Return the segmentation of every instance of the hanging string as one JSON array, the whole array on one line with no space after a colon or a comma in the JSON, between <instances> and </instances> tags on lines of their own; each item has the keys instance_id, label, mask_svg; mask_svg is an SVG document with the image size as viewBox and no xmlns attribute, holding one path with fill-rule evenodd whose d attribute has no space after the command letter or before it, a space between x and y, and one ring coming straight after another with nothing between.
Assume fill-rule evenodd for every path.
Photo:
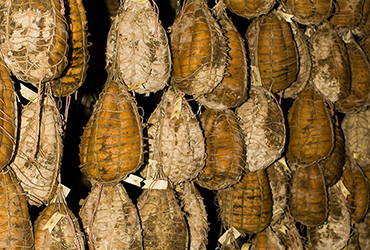
<instances>
[{"instance_id":1,"label":"hanging string","mask_svg":"<svg viewBox=\"0 0 370 250\"><path fill-rule=\"evenodd\" d=\"M66 98L66 105L65 109L64 118L63 127L64 131L66 130L68 115L70 105L71 101L71 95L68 95Z\"/></svg>"},{"instance_id":2,"label":"hanging string","mask_svg":"<svg viewBox=\"0 0 370 250\"><path fill-rule=\"evenodd\" d=\"M69 215L67 214L63 217L67 218L70 223L72 227L74 232L74 236L77 244L76 245L78 249L79 250L81 250L81 248L79 240L77 234L76 229L74 225L73 221Z\"/></svg>"},{"instance_id":3,"label":"hanging string","mask_svg":"<svg viewBox=\"0 0 370 250\"><path fill-rule=\"evenodd\" d=\"M41 93L41 86L42 80L44 76L44 73L40 76L38 88L36 105L35 116L35 138L34 147L31 155L31 159L35 158L37 151L39 132L39 127L40 109L40 101L42 96Z\"/></svg>"},{"instance_id":4,"label":"hanging string","mask_svg":"<svg viewBox=\"0 0 370 250\"><path fill-rule=\"evenodd\" d=\"M171 103L171 111L170 115L171 113L171 117L174 111L175 106L177 97L178 97L180 94L182 99L185 95L185 93L184 93L180 91L176 93L175 94ZM172 125L172 118L169 123L170 128Z\"/></svg>"},{"instance_id":5,"label":"hanging string","mask_svg":"<svg viewBox=\"0 0 370 250\"><path fill-rule=\"evenodd\" d=\"M147 194L144 199L142 203L138 209L139 210L141 210L146 202L148 198L150 193L154 186L156 182L162 179L163 180L167 181L169 180L165 177L162 177L158 178L152 181L149 186Z\"/></svg>"},{"instance_id":6,"label":"hanging string","mask_svg":"<svg viewBox=\"0 0 370 250\"><path fill-rule=\"evenodd\" d=\"M182 7L180 12L180 16L178 21L178 25L180 23L186 8L187 8L189 4L189 0L185 0L185 1Z\"/></svg>"},{"instance_id":7,"label":"hanging string","mask_svg":"<svg viewBox=\"0 0 370 250\"><path fill-rule=\"evenodd\" d=\"M98 207L98 205L100 201L101 196L102 188L103 185L100 183L96 185L98 185L98 197L96 202L95 205L92 216L90 220L88 228L89 232L88 231L90 244L93 250L95 250L96 249L93 243L92 236L92 231L94 218Z\"/></svg>"},{"instance_id":8,"label":"hanging string","mask_svg":"<svg viewBox=\"0 0 370 250\"><path fill-rule=\"evenodd\" d=\"M62 118L58 108L57 109L57 105L53 97L50 93L46 93L46 94L50 99L51 100L54 107L56 111L57 116L58 128L59 132L62 133L63 133L62 122Z\"/></svg>"},{"instance_id":9,"label":"hanging string","mask_svg":"<svg viewBox=\"0 0 370 250\"><path fill-rule=\"evenodd\" d=\"M159 20L159 10L158 6L155 1L156 0L151 0L153 4L155 13L156 14L155 25L155 30L154 35L157 39L158 36L158 32Z\"/></svg>"},{"instance_id":10,"label":"hanging string","mask_svg":"<svg viewBox=\"0 0 370 250\"><path fill-rule=\"evenodd\" d=\"M65 8L64 1L62 0L60 0L61 10L60 11L62 15L65 15Z\"/></svg>"}]
</instances>

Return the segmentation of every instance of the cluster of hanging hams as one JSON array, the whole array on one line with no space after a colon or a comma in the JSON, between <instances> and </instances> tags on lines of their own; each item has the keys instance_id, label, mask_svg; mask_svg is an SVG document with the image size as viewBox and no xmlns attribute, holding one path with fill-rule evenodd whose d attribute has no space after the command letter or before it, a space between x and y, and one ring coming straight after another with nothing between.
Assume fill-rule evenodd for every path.
<instances>
[{"instance_id":1,"label":"cluster of hanging hams","mask_svg":"<svg viewBox=\"0 0 370 250\"><path fill-rule=\"evenodd\" d=\"M63 151L63 133L66 120L61 113L53 97L67 97L74 93L85 81L89 58L86 12L81 0L71 0L67 1L51 0L42 1L34 0L25 0L15 1L8 0L0 2L0 49L1 115L0 177L1 187L0 196L1 202L0 249L84 249L84 237L76 217L68 207L65 198L66 193L61 183L60 170ZM30 219L28 204L39 207L46 206L33 224ZM19 97L15 90L15 83L20 84ZM36 93L29 88L37 89Z\"/></svg>"},{"instance_id":2,"label":"cluster of hanging hams","mask_svg":"<svg viewBox=\"0 0 370 250\"><path fill-rule=\"evenodd\" d=\"M279 3L272 0L249 1L231 0L219 1L211 10L206 0L185 0L167 34L160 21L156 4L147 0L124 0L113 19L107 36L106 61L107 79L88 122L84 128L79 147L80 168L93 187L82 204L79 214L83 228L66 204L64 189L60 184L63 120L52 96L67 97L76 92L85 79L88 61L86 15L81 1L6 0L0 3L1 96L0 195L0 248L7 249L84 249L92 249L207 249L209 220L203 198L197 186L215 191L223 233L219 240L220 249L276 249L368 249L370 229L369 201L370 153L370 111L368 107L370 90L370 1L286 0ZM35 86L39 91L19 113L12 75L21 81ZM146 122L140 115L136 95L147 95L162 91L162 97ZM137 172L146 183L135 205L121 182L129 180ZM243 17L249 25L243 39L227 12ZM47 205L33 225L29 218L27 200L30 205ZM293 104L288 108L280 104L288 100ZM198 114L193 111L198 104Z\"/></svg>"},{"instance_id":3,"label":"cluster of hanging hams","mask_svg":"<svg viewBox=\"0 0 370 250\"><path fill-rule=\"evenodd\" d=\"M370 229L368 212L369 196L368 178L369 112L370 77L369 50L369 1L354 1L350 4L343 1L284 1L279 4L274 1L220 1L211 9L205 0L185 0L167 34L159 21L156 3L145 0L126 0L112 19L106 47L106 67L108 78L81 138L80 151L81 169L92 183L92 190L84 202L80 214L90 249L207 249L209 220L204 202L198 190L198 186L215 191L223 233L219 240L220 249L241 249L249 246L253 249L321 249L366 248ZM145 122L139 114L135 95L140 94L148 95L162 91L162 98ZM133 173L139 173L146 183L135 207L120 182L130 180ZM227 12L242 16L249 25L243 39ZM288 101L292 103L291 108L280 104Z\"/></svg>"}]
</instances>

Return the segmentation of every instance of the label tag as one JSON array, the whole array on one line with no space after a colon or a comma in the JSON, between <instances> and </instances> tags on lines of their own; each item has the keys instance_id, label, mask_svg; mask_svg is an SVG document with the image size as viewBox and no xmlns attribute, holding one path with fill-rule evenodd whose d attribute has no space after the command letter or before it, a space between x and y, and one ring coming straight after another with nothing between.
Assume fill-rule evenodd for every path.
<instances>
[{"instance_id":1,"label":"label tag","mask_svg":"<svg viewBox=\"0 0 370 250\"><path fill-rule=\"evenodd\" d=\"M127 87L129 88L126 90L131 91L137 89L144 89L144 87L142 85L147 81L141 81L134 83Z\"/></svg>"},{"instance_id":2,"label":"label tag","mask_svg":"<svg viewBox=\"0 0 370 250\"><path fill-rule=\"evenodd\" d=\"M277 10L277 12L281 17L287 21L287 22L292 23L292 19L294 16L294 15L286 13L281 10Z\"/></svg>"},{"instance_id":3,"label":"label tag","mask_svg":"<svg viewBox=\"0 0 370 250\"><path fill-rule=\"evenodd\" d=\"M67 197L71 189L62 184L61 183L62 191L63 194L65 199Z\"/></svg>"},{"instance_id":4,"label":"label tag","mask_svg":"<svg viewBox=\"0 0 370 250\"><path fill-rule=\"evenodd\" d=\"M350 43L352 38L352 34L351 31L348 31L343 37L342 35L342 40L346 43Z\"/></svg>"},{"instance_id":5,"label":"label tag","mask_svg":"<svg viewBox=\"0 0 370 250\"><path fill-rule=\"evenodd\" d=\"M225 244L228 245L230 244L242 235L240 233L238 230L231 226L217 241L223 245Z\"/></svg>"},{"instance_id":6,"label":"label tag","mask_svg":"<svg viewBox=\"0 0 370 250\"><path fill-rule=\"evenodd\" d=\"M282 165L284 170L287 172L291 172L291 171L288 165L287 165L285 157L283 157L279 159L278 162Z\"/></svg>"},{"instance_id":7,"label":"label tag","mask_svg":"<svg viewBox=\"0 0 370 250\"><path fill-rule=\"evenodd\" d=\"M168 185L168 182L165 180L144 180L144 187L143 185L142 189L167 189Z\"/></svg>"},{"instance_id":8,"label":"label tag","mask_svg":"<svg viewBox=\"0 0 370 250\"><path fill-rule=\"evenodd\" d=\"M129 183L136 186L141 187L141 183L144 179L140 177L133 174L131 174L123 181Z\"/></svg>"},{"instance_id":9,"label":"label tag","mask_svg":"<svg viewBox=\"0 0 370 250\"><path fill-rule=\"evenodd\" d=\"M68 195L71 189L62 184L60 184L61 191L64 198L66 198ZM51 199L50 203L54 203L57 202L58 197L60 196L57 193L52 200Z\"/></svg>"},{"instance_id":10,"label":"label tag","mask_svg":"<svg viewBox=\"0 0 370 250\"><path fill-rule=\"evenodd\" d=\"M175 101L173 110L171 116L170 120L171 118L172 120L175 116L178 120L181 112L182 104L182 95L180 95L176 97L176 101Z\"/></svg>"},{"instance_id":11,"label":"label tag","mask_svg":"<svg viewBox=\"0 0 370 250\"><path fill-rule=\"evenodd\" d=\"M21 83L20 86L20 92L23 97L28 100L32 102L36 102L37 97L37 93L32 90Z\"/></svg>"},{"instance_id":12,"label":"label tag","mask_svg":"<svg viewBox=\"0 0 370 250\"><path fill-rule=\"evenodd\" d=\"M361 153L353 153L353 158L357 160L362 160L363 158L363 154Z\"/></svg>"},{"instance_id":13,"label":"label tag","mask_svg":"<svg viewBox=\"0 0 370 250\"><path fill-rule=\"evenodd\" d=\"M253 244L245 243L244 243L241 248L241 250L249 250L252 245Z\"/></svg>"},{"instance_id":14,"label":"label tag","mask_svg":"<svg viewBox=\"0 0 370 250\"><path fill-rule=\"evenodd\" d=\"M287 232L289 229L287 226L283 225L282 224L278 230L280 232L284 234L287 234Z\"/></svg>"},{"instance_id":15,"label":"label tag","mask_svg":"<svg viewBox=\"0 0 370 250\"><path fill-rule=\"evenodd\" d=\"M55 212L45 225L44 224L43 230L49 229L49 233L51 233L53 229L60 220L63 216L64 218L64 214L63 214L59 212Z\"/></svg>"},{"instance_id":16,"label":"label tag","mask_svg":"<svg viewBox=\"0 0 370 250\"><path fill-rule=\"evenodd\" d=\"M339 188L343 195L344 195L345 199L347 199L348 195L352 193L346 188L346 186L344 184L342 179L340 179L336 184L338 188Z\"/></svg>"},{"instance_id":17,"label":"label tag","mask_svg":"<svg viewBox=\"0 0 370 250\"><path fill-rule=\"evenodd\" d=\"M262 86L262 80L260 74L259 68L256 66L250 66L251 68L251 73L252 85L255 86Z\"/></svg>"}]
</instances>

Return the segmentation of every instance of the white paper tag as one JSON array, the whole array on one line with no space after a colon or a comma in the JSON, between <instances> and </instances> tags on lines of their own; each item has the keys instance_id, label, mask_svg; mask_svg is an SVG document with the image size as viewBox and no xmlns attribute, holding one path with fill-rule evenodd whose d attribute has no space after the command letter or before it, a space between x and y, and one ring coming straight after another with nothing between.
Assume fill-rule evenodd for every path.
<instances>
[{"instance_id":1,"label":"white paper tag","mask_svg":"<svg viewBox=\"0 0 370 250\"><path fill-rule=\"evenodd\" d=\"M129 183L136 186L141 187L141 183L144 179L138 176L131 174L123 181Z\"/></svg>"},{"instance_id":2,"label":"white paper tag","mask_svg":"<svg viewBox=\"0 0 370 250\"><path fill-rule=\"evenodd\" d=\"M131 91L137 89L141 88L139 89L144 89L143 84L147 81L142 81L134 83L129 86L128 87L128 91Z\"/></svg>"},{"instance_id":3,"label":"white paper tag","mask_svg":"<svg viewBox=\"0 0 370 250\"><path fill-rule=\"evenodd\" d=\"M356 160L363 160L363 158L364 158L362 153L353 153L353 158Z\"/></svg>"},{"instance_id":4,"label":"white paper tag","mask_svg":"<svg viewBox=\"0 0 370 250\"><path fill-rule=\"evenodd\" d=\"M62 191L63 194L65 199L67 197L71 189L62 184L61 183Z\"/></svg>"},{"instance_id":5,"label":"white paper tag","mask_svg":"<svg viewBox=\"0 0 370 250\"><path fill-rule=\"evenodd\" d=\"M281 165L282 163L283 169L287 172L291 172L291 171L288 165L287 165L285 157L283 157L278 160L278 161Z\"/></svg>"},{"instance_id":6,"label":"white paper tag","mask_svg":"<svg viewBox=\"0 0 370 250\"><path fill-rule=\"evenodd\" d=\"M32 102L36 102L37 98L37 93L32 90L21 83L20 86L20 92L23 97L28 100Z\"/></svg>"},{"instance_id":7,"label":"white paper tag","mask_svg":"<svg viewBox=\"0 0 370 250\"><path fill-rule=\"evenodd\" d=\"M165 180L144 180L144 187L143 185L142 189L167 189L168 185L168 182Z\"/></svg>"},{"instance_id":8,"label":"white paper tag","mask_svg":"<svg viewBox=\"0 0 370 250\"><path fill-rule=\"evenodd\" d=\"M60 220L63 216L64 218L64 214L63 214L59 212L55 212L44 226L43 229L44 230L48 229L49 231L49 233L51 233L53 229Z\"/></svg>"},{"instance_id":9,"label":"white paper tag","mask_svg":"<svg viewBox=\"0 0 370 250\"><path fill-rule=\"evenodd\" d=\"M346 188L346 186L344 184L342 179L340 179L336 184L338 188L339 188L343 195L344 195L345 199L347 199L348 195L352 193Z\"/></svg>"},{"instance_id":10,"label":"white paper tag","mask_svg":"<svg viewBox=\"0 0 370 250\"><path fill-rule=\"evenodd\" d=\"M286 234L289 229L287 226L283 225L282 224L278 230L280 232L284 234Z\"/></svg>"},{"instance_id":11,"label":"white paper tag","mask_svg":"<svg viewBox=\"0 0 370 250\"><path fill-rule=\"evenodd\" d=\"M60 184L62 190L62 194L65 199L68 195L71 189L62 184ZM59 196L57 193L50 202L50 203L54 203L58 200L57 199Z\"/></svg>"},{"instance_id":12,"label":"white paper tag","mask_svg":"<svg viewBox=\"0 0 370 250\"><path fill-rule=\"evenodd\" d=\"M245 243L244 243L241 248L241 250L249 250L252 245L253 244Z\"/></svg>"},{"instance_id":13,"label":"white paper tag","mask_svg":"<svg viewBox=\"0 0 370 250\"><path fill-rule=\"evenodd\" d=\"M173 111L171 115L171 119L173 119L175 116L178 120L181 112L182 104L182 95L180 95L176 97L176 102L175 100Z\"/></svg>"},{"instance_id":14,"label":"white paper tag","mask_svg":"<svg viewBox=\"0 0 370 250\"><path fill-rule=\"evenodd\" d=\"M222 245L226 244L227 245L231 244L233 241L240 237L241 234L240 233L238 230L231 226L218 240L218 242L222 244Z\"/></svg>"},{"instance_id":15,"label":"white paper tag","mask_svg":"<svg viewBox=\"0 0 370 250\"><path fill-rule=\"evenodd\" d=\"M350 43L352 39L353 35L352 37L352 33L353 32L349 31L343 36L342 35L342 40L346 43Z\"/></svg>"},{"instance_id":16,"label":"white paper tag","mask_svg":"<svg viewBox=\"0 0 370 250\"><path fill-rule=\"evenodd\" d=\"M294 16L294 15L286 13L281 10L277 10L277 13L287 21L287 22L292 23L292 19Z\"/></svg>"}]
</instances>

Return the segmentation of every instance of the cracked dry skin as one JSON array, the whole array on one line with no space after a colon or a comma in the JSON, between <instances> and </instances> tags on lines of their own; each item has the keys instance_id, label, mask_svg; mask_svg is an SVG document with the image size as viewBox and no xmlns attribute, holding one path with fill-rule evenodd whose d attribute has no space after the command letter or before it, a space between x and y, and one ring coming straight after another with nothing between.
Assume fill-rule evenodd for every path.
<instances>
[{"instance_id":1,"label":"cracked dry skin","mask_svg":"<svg viewBox=\"0 0 370 250\"><path fill-rule=\"evenodd\" d=\"M114 186L105 186L98 183L94 185L91 191L87 197L83 202L79 213L83 226L89 248L89 249L102 250L128 249L137 250L142 250L142 232L139 218L136 206L132 202L122 184L119 183Z\"/></svg>"},{"instance_id":2,"label":"cracked dry skin","mask_svg":"<svg viewBox=\"0 0 370 250\"><path fill-rule=\"evenodd\" d=\"M252 241L252 245L250 249L253 250L281 250L286 249L285 247L281 242L277 234L274 232L272 230L269 226L265 230L257 234L255 238Z\"/></svg>"},{"instance_id":3,"label":"cracked dry skin","mask_svg":"<svg viewBox=\"0 0 370 250\"><path fill-rule=\"evenodd\" d=\"M285 212L286 214L288 198L290 173L285 170L283 165L280 161L276 161L267 168L266 170L268 177L269 183L271 190L273 202L273 213L270 225L276 224L284 215Z\"/></svg>"},{"instance_id":4,"label":"cracked dry skin","mask_svg":"<svg viewBox=\"0 0 370 250\"><path fill-rule=\"evenodd\" d=\"M227 58L227 44L220 27L210 11L205 0L190 0L184 9L176 18L171 28L170 42L173 61L173 70L171 78L171 83L177 88L187 94L196 96L210 92L218 85L224 76Z\"/></svg>"},{"instance_id":5,"label":"cracked dry skin","mask_svg":"<svg viewBox=\"0 0 370 250\"><path fill-rule=\"evenodd\" d=\"M174 192L172 189L153 189L149 191L145 190L138 199L137 206L139 209L139 214L143 231L143 241L144 249L159 250L187 249L188 245L188 231L184 215L179 205Z\"/></svg>"},{"instance_id":6,"label":"cracked dry skin","mask_svg":"<svg viewBox=\"0 0 370 250\"><path fill-rule=\"evenodd\" d=\"M70 0L66 2L67 6L67 19L69 27L68 31L69 37L68 43L69 47L68 60L68 64L60 77L52 81L51 82L52 91L54 96L67 96L76 92L80 86L84 83L87 73L89 57L89 53L88 48L89 44L87 39L88 35L87 28L87 21L86 12L82 0Z\"/></svg>"},{"instance_id":7,"label":"cracked dry skin","mask_svg":"<svg viewBox=\"0 0 370 250\"><path fill-rule=\"evenodd\" d=\"M175 185L184 181L194 179L199 173L204 166L205 162L205 145L203 133L198 120L186 99L182 98L181 109L178 120L176 117L171 119L172 112L174 108L175 99L180 93L175 93L173 89L169 88L163 96L161 101L148 119L149 151L149 159L154 160L158 169Z\"/></svg>"},{"instance_id":8,"label":"cracked dry skin","mask_svg":"<svg viewBox=\"0 0 370 250\"><path fill-rule=\"evenodd\" d=\"M327 220L323 224L316 227L308 227L308 234L307 232L308 240L308 248L317 250L336 249L343 249L346 245L350 236L351 232L351 218L347 208L345 199L339 188L337 186L333 186L328 189L328 197L329 211Z\"/></svg>"},{"instance_id":9,"label":"cracked dry skin","mask_svg":"<svg viewBox=\"0 0 370 250\"><path fill-rule=\"evenodd\" d=\"M362 18L363 5L364 5L365 0L337 0L336 13L332 16L330 17L330 21L336 28L348 30L353 30L359 23Z\"/></svg>"},{"instance_id":10,"label":"cracked dry skin","mask_svg":"<svg viewBox=\"0 0 370 250\"><path fill-rule=\"evenodd\" d=\"M81 170L90 178L101 183L114 185L129 174L136 171L141 165L143 158L143 139L141 123L136 104L133 98L123 85L114 81L108 81L101 93L94 109L93 113L84 129L79 147L80 153Z\"/></svg>"},{"instance_id":11,"label":"cracked dry skin","mask_svg":"<svg viewBox=\"0 0 370 250\"><path fill-rule=\"evenodd\" d=\"M318 26L316 31L310 38L309 42L311 46L312 69L310 81L332 102L344 99L350 94L351 84L351 69L347 49L344 42L340 37L332 25L327 20Z\"/></svg>"},{"instance_id":12,"label":"cracked dry skin","mask_svg":"<svg viewBox=\"0 0 370 250\"><path fill-rule=\"evenodd\" d=\"M63 202L55 202L49 204L40 214L36 220L34 224L35 240L35 249L44 250L85 250L84 240L84 236L80 229L77 219L70 209L66 206L68 205ZM49 230L44 230L45 225L56 212L63 214L63 216L54 227L50 234Z\"/></svg>"},{"instance_id":13,"label":"cracked dry skin","mask_svg":"<svg viewBox=\"0 0 370 250\"><path fill-rule=\"evenodd\" d=\"M189 250L207 250L208 239L209 223L207 219L207 213L203 198L195 186L193 182L184 182L179 185L176 189L185 218L187 222L189 233L190 245Z\"/></svg>"},{"instance_id":14,"label":"cracked dry skin","mask_svg":"<svg viewBox=\"0 0 370 250\"><path fill-rule=\"evenodd\" d=\"M342 122L342 127L344 135L345 141L345 145L347 153L350 157L356 160L356 162L360 167L365 168L369 166L370 162L370 156L368 152L370 151L370 109L351 114L346 114Z\"/></svg>"},{"instance_id":15,"label":"cracked dry skin","mask_svg":"<svg viewBox=\"0 0 370 250\"><path fill-rule=\"evenodd\" d=\"M45 96L42 102L39 120L35 120L37 107L37 103L31 102L23 108L21 116L19 143L18 149L13 161L10 166L17 176L23 189L27 194L28 198L28 202L32 205L40 206L44 204L48 204L55 194L56 188L58 184L58 178L63 152L63 144L60 129L61 124L58 123L57 111L49 96ZM35 143L37 143L37 152L33 158ZM39 125L38 129L36 126L36 121ZM38 141L34 140L38 135Z\"/></svg>"},{"instance_id":16,"label":"cracked dry skin","mask_svg":"<svg viewBox=\"0 0 370 250\"><path fill-rule=\"evenodd\" d=\"M225 71L225 75L220 83L209 93L201 95L197 98L197 102L206 107L212 109L223 110L240 106L247 98L248 94L248 82L249 84L248 76L247 53L245 47L245 42L232 22L227 16L227 15L224 9L218 17L219 22L221 27L224 31L224 36L226 37L228 46L229 47L227 65Z\"/></svg>"},{"instance_id":17,"label":"cracked dry skin","mask_svg":"<svg viewBox=\"0 0 370 250\"><path fill-rule=\"evenodd\" d=\"M286 138L286 131L283 114L271 93L269 93L263 86L251 86L249 99L236 109L236 113L240 121L245 143L247 147L247 163L246 167L251 171L256 171L267 168L271 164L280 157L284 150Z\"/></svg>"},{"instance_id":18,"label":"cracked dry skin","mask_svg":"<svg viewBox=\"0 0 370 250\"><path fill-rule=\"evenodd\" d=\"M307 38L302 29L294 22L290 23L290 24L297 49L299 64L299 68L296 80L291 83L291 85L284 90L283 95L284 98L291 98L295 99L300 92L304 89L308 82L311 74L312 66L311 56L309 50Z\"/></svg>"},{"instance_id":19,"label":"cracked dry skin","mask_svg":"<svg viewBox=\"0 0 370 250\"><path fill-rule=\"evenodd\" d=\"M14 84L10 76L10 74L3 61L0 59L0 143L0 169L4 168L10 161L14 153L16 145L16 140L18 124L18 109L15 89L14 88Z\"/></svg>"},{"instance_id":20,"label":"cracked dry skin","mask_svg":"<svg viewBox=\"0 0 370 250\"><path fill-rule=\"evenodd\" d=\"M219 111L215 110L207 109L201 114L201 122L204 133L206 145L206 151L207 157L205 161L205 166L195 180L198 185L211 190L217 190L225 188L238 182L242 177L246 163L245 161L246 147L240 125L235 114L232 110Z\"/></svg>"},{"instance_id":21,"label":"cracked dry skin","mask_svg":"<svg viewBox=\"0 0 370 250\"><path fill-rule=\"evenodd\" d=\"M108 35L106 55L106 68L108 72L112 72L115 78L128 86L142 82L142 87L134 89L136 93L149 95L152 92L156 92L164 88L169 80L172 64L169 41L166 32L149 0L141 2L130 0L124 2L123 6L124 10L118 13L114 18Z\"/></svg>"},{"instance_id":22,"label":"cracked dry skin","mask_svg":"<svg viewBox=\"0 0 370 250\"><path fill-rule=\"evenodd\" d=\"M16 1L7 0L0 3L0 17L1 21L0 26L0 46L4 61L11 71L19 80L31 83L37 86L41 78L43 82L49 81L61 75L67 64L68 42L67 23L61 12L60 0L47 0L43 1L37 0L14 0Z\"/></svg>"}]
</instances>

